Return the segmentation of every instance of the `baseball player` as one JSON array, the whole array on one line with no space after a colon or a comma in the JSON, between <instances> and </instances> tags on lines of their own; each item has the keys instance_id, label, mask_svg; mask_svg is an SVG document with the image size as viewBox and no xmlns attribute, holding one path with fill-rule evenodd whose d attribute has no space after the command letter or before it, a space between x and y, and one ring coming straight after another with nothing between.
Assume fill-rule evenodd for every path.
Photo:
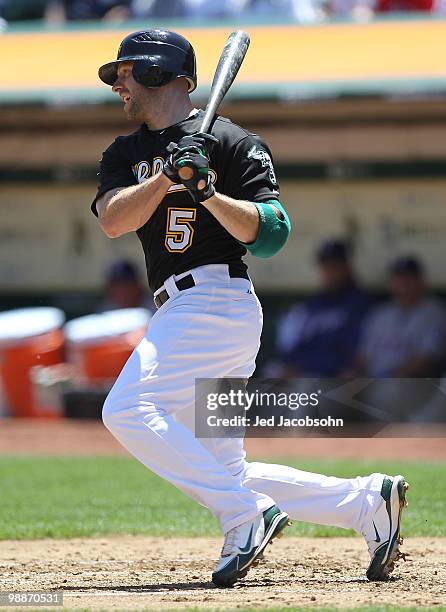
<instances>
[{"instance_id":1,"label":"baseball player","mask_svg":"<svg viewBox=\"0 0 446 612\"><path fill-rule=\"evenodd\" d=\"M290 518L355 529L365 536L372 559L367 572L369 579L386 579L400 553L400 512L405 503L406 482L402 476L392 478L379 473L346 480L303 472L290 467L246 462L242 439L196 439L191 428L195 378L250 377L254 371L262 325L262 310L242 258L248 250L257 257L271 257L284 246L290 231L290 221L279 199L279 190L269 149L259 137L217 115L208 134L198 133L203 113L192 105L189 95L197 86L194 49L186 39L174 32L153 29L129 34L120 45L117 59L100 67L99 76L122 100L126 115L142 125L133 134L118 137L104 153L100 165L100 184L92 208L105 234L112 239L136 231L144 252L149 282L157 309L147 333L128 360L104 404L103 419L107 428L141 463L208 508L219 519L225 536L221 556L211 578L218 587L234 585L262 556L266 545L282 533ZM197 178L182 182L177 172L185 163L195 168Z\"/></svg>"}]
</instances>

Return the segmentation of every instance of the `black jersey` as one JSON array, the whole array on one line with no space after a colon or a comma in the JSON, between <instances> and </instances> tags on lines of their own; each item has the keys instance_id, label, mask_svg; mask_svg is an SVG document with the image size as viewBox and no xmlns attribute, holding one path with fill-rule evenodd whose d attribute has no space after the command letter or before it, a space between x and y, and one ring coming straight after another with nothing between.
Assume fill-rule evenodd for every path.
<instances>
[{"instance_id":1,"label":"black jersey","mask_svg":"<svg viewBox=\"0 0 446 612\"><path fill-rule=\"evenodd\" d=\"M239 264L243 270L247 269L241 258L247 253L245 247L225 230L212 214L203 205L195 203L184 186L180 184L171 187L148 222L136 231L144 249L149 285L155 292L170 275L182 273L200 265L226 263ZM269 149L258 137L223 117L216 117L210 131L220 142L214 146L210 159L210 172L216 191L237 199L261 202L278 197L279 192ZM100 164L100 183L96 197L92 205L92 211L97 215L96 200L107 191L140 183L161 170L166 156L166 148L170 142L178 142L181 137L199 131L203 115L203 110L194 115L163 130L149 130L144 123L135 133L125 136L118 137L103 154Z\"/></svg>"}]
</instances>

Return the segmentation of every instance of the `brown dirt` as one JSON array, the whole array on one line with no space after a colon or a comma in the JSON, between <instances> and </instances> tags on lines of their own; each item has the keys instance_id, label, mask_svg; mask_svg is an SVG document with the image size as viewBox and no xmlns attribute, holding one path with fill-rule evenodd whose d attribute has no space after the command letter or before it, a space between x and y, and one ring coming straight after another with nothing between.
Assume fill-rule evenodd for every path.
<instances>
[{"instance_id":1,"label":"brown dirt","mask_svg":"<svg viewBox=\"0 0 446 612\"><path fill-rule=\"evenodd\" d=\"M446 604L446 538L412 538L403 547L411 556L407 562L399 564L392 580L386 583L368 583L364 575L368 557L362 538L285 538L267 551L266 560L233 589L224 590L213 588L208 581L221 544L217 539L180 539L117 536L97 539L2 541L0 548L0 591L63 590L65 608L155 610L192 607L224 609L242 607L262 608L283 606L334 607L374 606L387 604L420 606ZM435 460L446 460L446 445L443 438L393 438L388 438L354 439L307 438L291 439L246 440L249 456L285 457L364 458ZM0 420L0 454L126 455L125 451L99 422L24 420Z\"/></svg>"},{"instance_id":2,"label":"brown dirt","mask_svg":"<svg viewBox=\"0 0 446 612\"><path fill-rule=\"evenodd\" d=\"M410 428L403 431L401 425L396 432L391 430L387 431L387 437L377 438L293 438L271 439L246 439L246 448L250 457L298 457L385 459L431 460L438 461L446 460L445 430L438 426L434 429L417 430L418 437L398 437L404 433L408 436L415 433ZM127 453L100 422L92 421L81 421L64 419L51 421L38 419L31 420L21 419L0 419L0 454L91 455L126 455Z\"/></svg>"},{"instance_id":3,"label":"brown dirt","mask_svg":"<svg viewBox=\"0 0 446 612\"><path fill-rule=\"evenodd\" d=\"M387 604L420 606L446 604L446 538L412 538L403 545L410 557L406 563L400 562L391 581L383 583L368 583L364 575L368 557L362 538L285 538L268 549L265 561L232 589L215 589L208 580L221 544L220 540L199 538L177 539L120 536L95 539L16 541L2 541L0 557L0 591L63 590L65 607L89 609L154 609L197 607L201 608L276 607L287 605L316 607L329 606L346 607Z\"/></svg>"}]
</instances>

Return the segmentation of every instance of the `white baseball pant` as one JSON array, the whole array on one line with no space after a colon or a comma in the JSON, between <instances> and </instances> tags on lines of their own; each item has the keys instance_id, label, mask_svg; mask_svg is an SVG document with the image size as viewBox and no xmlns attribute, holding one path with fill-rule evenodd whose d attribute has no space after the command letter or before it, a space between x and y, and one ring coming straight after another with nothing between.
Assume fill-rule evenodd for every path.
<instances>
[{"instance_id":1,"label":"white baseball pant","mask_svg":"<svg viewBox=\"0 0 446 612\"><path fill-rule=\"evenodd\" d=\"M383 476L378 474L350 479L343 479L305 472L286 466L246 461L242 438L196 439L193 432L193 418L195 378L250 377L255 369L255 359L259 348L262 325L262 309L249 280L229 277L227 264L200 266L191 271L196 287L179 292L174 282L188 273L167 279L164 286L171 297L153 316L146 335L133 352L109 394L103 408L103 420L106 426L128 451L147 467L205 506L219 519L224 533L255 516L275 503L293 519L354 529L359 532L364 531L379 500Z\"/></svg>"}]
</instances>

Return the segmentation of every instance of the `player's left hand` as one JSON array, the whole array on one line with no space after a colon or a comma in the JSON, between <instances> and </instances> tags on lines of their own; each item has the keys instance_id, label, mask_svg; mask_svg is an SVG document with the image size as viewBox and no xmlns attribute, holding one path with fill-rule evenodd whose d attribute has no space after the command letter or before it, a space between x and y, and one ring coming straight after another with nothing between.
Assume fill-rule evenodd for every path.
<instances>
[{"instance_id":1,"label":"player's left hand","mask_svg":"<svg viewBox=\"0 0 446 612\"><path fill-rule=\"evenodd\" d=\"M176 161L175 166L178 170L181 183L187 188L195 203L199 203L204 201L211 197L215 192L209 171L209 161L207 157L191 149L184 152L180 158ZM181 173L182 168L186 171L188 178L182 178Z\"/></svg>"},{"instance_id":2,"label":"player's left hand","mask_svg":"<svg viewBox=\"0 0 446 612\"><path fill-rule=\"evenodd\" d=\"M171 153L167 161L168 167L176 170L179 180L187 189L196 203L203 202L212 196L215 192L209 172L209 157L211 149L218 141L212 134L201 133L185 136L177 144L171 143L166 150ZM184 168L189 175L187 178L181 177L181 169Z\"/></svg>"}]
</instances>

